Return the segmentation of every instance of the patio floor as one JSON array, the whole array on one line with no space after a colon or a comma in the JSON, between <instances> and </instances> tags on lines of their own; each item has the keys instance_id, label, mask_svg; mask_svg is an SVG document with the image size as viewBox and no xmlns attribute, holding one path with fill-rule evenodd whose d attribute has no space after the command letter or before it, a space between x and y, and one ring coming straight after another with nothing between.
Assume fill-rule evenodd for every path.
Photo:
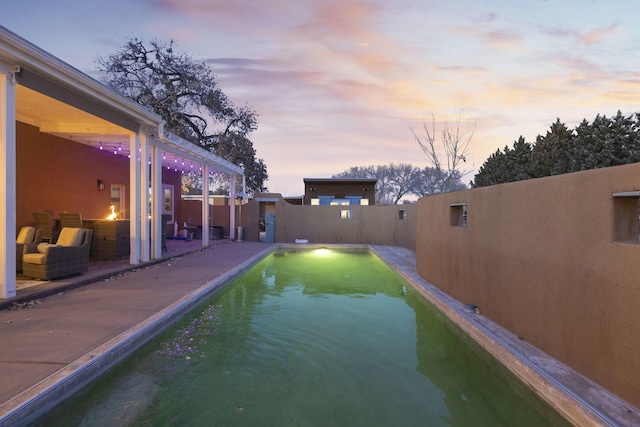
<instances>
[{"instance_id":1,"label":"patio floor","mask_svg":"<svg viewBox=\"0 0 640 427\"><path fill-rule=\"evenodd\" d=\"M131 265L128 258L110 261L89 261L89 271L81 275L68 278L49 281L34 279L17 274L16 297L0 300L0 310L8 308L15 304L21 304L35 299L49 296L54 294L90 283L106 279L124 271L135 270L142 265ZM202 250L202 240L175 240L167 239L167 251L163 251L162 259L143 264L148 265L196 251ZM210 241L210 246L217 246L230 242L226 239Z\"/></svg>"}]
</instances>

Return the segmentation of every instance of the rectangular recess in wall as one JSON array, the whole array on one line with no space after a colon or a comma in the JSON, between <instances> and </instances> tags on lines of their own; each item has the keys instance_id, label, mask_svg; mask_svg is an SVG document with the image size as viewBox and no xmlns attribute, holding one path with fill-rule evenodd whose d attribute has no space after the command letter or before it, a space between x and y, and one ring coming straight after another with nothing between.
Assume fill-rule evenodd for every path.
<instances>
[{"instance_id":1,"label":"rectangular recess in wall","mask_svg":"<svg viewBox=\"0 0 640 427\"><path fill-rule=\"evenodd\" d=\"M467 227L467 203L454 203L449 205L450 207L450 226L463 228Z\"/></svg>"},{"instance_id":2,"label":"rectangular recess in wall","mask_svg":"<svg viewBox=\"0 0 640 427\"><path fill-rule=\"evenodd\" d=\"M640 244L640 191L628 191L626 192L617 192L612 194L613 200L614 215L613 228L613 240L617 242Z\"/></svg>"},{"instance_id":3,"label":"rectangular recess in wall","mask_svg":"<svg viewBox=\"0 0 640 427\"><path fill-rule=\"evenodd\" d=\"M407 218L407 211L404 209L402 209L398 211L398 219L401 220L406 220Z\"/></svg>"},{"instance_id":4,"label":"rectangular recess in wall","mask_svg":"<svg viewBox=\"0 0 640 427\"><path fill-rule=\"evenodd\" d=\"M341 212L340 218L343 219L351 219L352 217L352 210L348 209L342 209Z\"/></svg>"}]
</instances>

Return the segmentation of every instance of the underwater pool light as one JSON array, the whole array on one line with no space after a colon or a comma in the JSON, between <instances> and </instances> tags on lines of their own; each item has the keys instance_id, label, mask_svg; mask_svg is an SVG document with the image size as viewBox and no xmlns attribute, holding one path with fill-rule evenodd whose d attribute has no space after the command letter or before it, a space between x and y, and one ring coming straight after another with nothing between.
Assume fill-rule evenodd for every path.
<instances>
[{"instance_id":1,"label":"underwater pool light","mask_svg":"<svg viewBox=\"0 0 640 427\"><path fill-rule=\"evenodd\" d=\"M322 248L315 249L314 252L315 254L320 255L327 255L331 253L331 250L330 250L325 247L320 247Z\"/></svg>"}]
</instances>

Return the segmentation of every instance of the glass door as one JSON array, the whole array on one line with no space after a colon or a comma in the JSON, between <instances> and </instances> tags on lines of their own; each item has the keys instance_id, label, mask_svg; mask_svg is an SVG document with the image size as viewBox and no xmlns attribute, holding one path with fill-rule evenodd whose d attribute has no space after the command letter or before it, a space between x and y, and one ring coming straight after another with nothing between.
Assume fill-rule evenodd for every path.
<instances>
[{"instance_id":1,"label":"glass door","mask_svg":"<svg viewBox=\"0 0 640 427\"><path fill-rule=\"evenodd\" d=\"M119 220L125 218L125 184L111 184L110 195L111 206L113 206L112 212L116 215Z\"/></svg>"}]
</instances>

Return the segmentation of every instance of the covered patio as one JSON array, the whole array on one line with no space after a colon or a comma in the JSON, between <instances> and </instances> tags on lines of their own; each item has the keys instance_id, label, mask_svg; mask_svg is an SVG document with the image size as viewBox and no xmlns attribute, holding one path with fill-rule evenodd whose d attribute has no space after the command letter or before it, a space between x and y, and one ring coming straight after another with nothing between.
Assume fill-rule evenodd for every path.
<instances>
[{"instance_id":1,"label":"covered patio","mask_svg":"<svg viewBox=\"0 0 640 427\"><path fill-rule=\"evenodd\" d=\"M119 95L95 80L0 26L0 192L0 256L5 261L0 267L0 299L16 297L16 258L15 239L20 226L32 224L31 212L41 207L54 212L71 211L82 212L87 218L104 218L108 213L109 203L100 173L110 176L111 182L120 182L124 207L119 216L129 222L129 265L163 258L163 214L167 213L167 172L177 176L188 170L201 174L204 188L213 173L228 175L230 181L228 226L230 240L235 237L236 214L235 199L244 194L244 172L241 168L165 130L162 119L136 103ZM200 223L204 230L209 229L211 218L208 194L202 204ZM209 246L209 233L202 233L201 246ZM172 203L180 197L173 184ZM236 186L243 188L236 194Z\"/></svg>"}]
</instances>

